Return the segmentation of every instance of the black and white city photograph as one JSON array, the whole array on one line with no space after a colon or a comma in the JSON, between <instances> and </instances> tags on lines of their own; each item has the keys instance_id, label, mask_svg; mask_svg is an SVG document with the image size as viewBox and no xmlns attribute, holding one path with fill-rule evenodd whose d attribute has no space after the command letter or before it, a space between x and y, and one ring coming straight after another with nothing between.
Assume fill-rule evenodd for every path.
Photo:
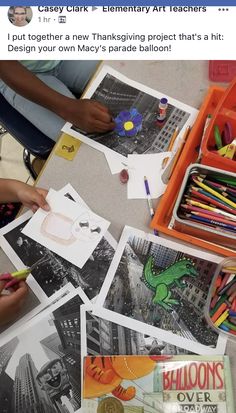
<instances>
[{"instance_id":1,"label":"black and white city photograph","mask_svg":"<svg viewBox=\"0 0 236 413\"><path fill-rule=\"evenodd\" d=\"M81 321L84 316L85 318L86 332L85 336L86 338L86 354L91 356L96 355L175 355L180 355L191 354L189 351L166 342L158 338L152 337L148 335L125 327L117 323L107 320L101 316L97 315L95 311L86 310L86 306L82 306L85 308L81 308Z\"/></svg>"},{"instance_id":2,"label":"black and white city photograph","mask_svg":"<svg viewBox=\"0 0 236 413\"><path fill-rule=\"evenodd\" d=\"M107 148L121 155L136 154L157 153L167 151L172 136L177 126L180 132L186 123L191 125L197 113L195 109L171 98L128 79L124 80L124 75L120 78L119 73L108 67L104 67L93 82L92 89L87 91L85 97L93 99L108 107L116 126L113 131L103 134L87 134L73 126L66 124L63 129L67 133L79 138L89 144L94 146L94 142L99 143L100 150L106 151ZM160 119L161 104L161 100L165 99L165 116L161 115L165 119ZM97 149L99 145L95 145Z\"/></svg>"},{"instance_id":3,"label":"black and white city photograph","mask_svg":"<svg viewBox=\"0 0 236 413\"><path fill-rule=\"evenodd\" d=\"M136 235L136 230L131 230L119 245L114 260L119 256L117 265L108 273L111 281L108 291L102 290L99 304L102 304L104 309L110 310L108 314L116 313L115 322L119 319L118 314L125 316L125 320L129 320L130 327L134 326L134 319L151 327L157 327L163 331L172 332L174 335L188 340L194 346L189 350L199 352L199 344L216 350L218 342L218 334L208 326L204 316L204 307L206 302L208 287L213 276L217 265L213 262L191 255L169 247L169 241L158 239L157 243L149 241L143 236Z\"/></svg>"},{"instance_id":4,"label":"black and white city photograph","mask_svg":"<svg viewBox=\"0 0 236 413\"><path fill-rule=\"evenodd\" d=\"M81 401L81 355L80 332L80 306L84 303L78 295L70 296L63 304L59 302L52 310L41 314L32 322L28 324L28 328L8 342L0 347L0 413L23 413L27 412L48 413L72 413L80 411Z\"/></svg>"},{"instance_id":5,"label":"black and white city photograph","mask_svg":"<svg viewBox=\"0 0 236 413\"><path fill-rule=\"evenodd\" d=\"M21 217L14 221L14 228L8 231L6 226L6 231L3 236L7 243L10 247L26 266L31 266L44 256L45 261L32 270L32 275L46 295L48 297L52 296L55 292L59 290L69 282L75 287L81 287L90 300L98 294L100 290L109 267L114 255L115 250L111 245L106 235L101 240L86 263L81 269L79 268L22 233L22 230L29 220Z\"/></svg>"}]
</instances>

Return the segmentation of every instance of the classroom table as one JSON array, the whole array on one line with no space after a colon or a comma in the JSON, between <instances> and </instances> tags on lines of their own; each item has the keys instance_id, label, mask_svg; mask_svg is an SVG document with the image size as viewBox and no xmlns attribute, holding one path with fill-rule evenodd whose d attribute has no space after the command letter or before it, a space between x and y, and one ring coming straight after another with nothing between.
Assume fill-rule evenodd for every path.
<instances>
[{"instance_id":1,"label":"classroom table","mask_svg":"<svg viewBox=\"0 0 236 413\"><path fill-rule=\"evenodd\" d=\"M126 186L120 182L118 175L111 175L108 165L103 154L85 144L81 144L78 153L72 162L57 156L53 151L37 181L37 186L58 190L68 183L70 183L93 211L107 219L111 222L109 230L118 241L125 224L129 225L145 231L152 231L149 227L150 218L146 200L127 200ZM106 63L125 75L163 93L163 95L168 95L196 108L200 107L209 85L208 74L208 61L113 61ZM227 346L227 352L230 356L234 388L234 392L236 396L236 344L229 342Z\"/></svg>"}]
</instances>

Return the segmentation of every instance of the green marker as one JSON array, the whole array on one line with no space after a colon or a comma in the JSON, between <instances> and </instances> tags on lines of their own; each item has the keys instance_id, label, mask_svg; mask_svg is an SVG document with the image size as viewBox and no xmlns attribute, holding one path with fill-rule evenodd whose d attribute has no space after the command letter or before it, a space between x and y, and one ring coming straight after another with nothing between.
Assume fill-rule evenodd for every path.
<instances>
[{"instance_id":1,"label":"green marker","mask_svg":"<svg viewBox=\"0 0 236 413\"><path fill-rule=\"evenodd\" d=\"M214 137L217 148L217 149L221 149L223 145L222 142L222 140L219 128L217 125L214 125Z\"/></svg>"}]
</instances>

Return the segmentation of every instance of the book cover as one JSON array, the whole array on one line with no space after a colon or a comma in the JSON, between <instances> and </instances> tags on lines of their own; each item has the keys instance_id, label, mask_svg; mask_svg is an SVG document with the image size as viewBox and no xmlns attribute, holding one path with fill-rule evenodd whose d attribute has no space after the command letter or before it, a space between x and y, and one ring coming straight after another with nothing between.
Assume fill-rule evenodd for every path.
<instances>
[{"instance_id":1,"label":"book cover","mask_svg":"<svg viewBox=\"0 0 236 413\"><path fill-rule=\"evenodd\" d=\"M229 361L228 356L134 356L88 356L84 358L83 399L82 407L85 413L155 413L183 413L187 412L202 413L235 413Z\"/></svg>"}]
</instances>

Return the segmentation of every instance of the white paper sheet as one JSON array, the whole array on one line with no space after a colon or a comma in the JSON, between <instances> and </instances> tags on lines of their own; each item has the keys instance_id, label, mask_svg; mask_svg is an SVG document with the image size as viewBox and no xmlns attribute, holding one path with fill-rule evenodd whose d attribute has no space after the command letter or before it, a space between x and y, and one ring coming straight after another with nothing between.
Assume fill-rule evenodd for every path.
<instances>
[{"instance_id":1,"label":"white paper sheet","mask_svg":"<svg viewBox=\"0 0 236 413\"><path fill-rule=\"evenodd\" d=\"M173 134L174 129L178 126L180 130L178 138L183 135L187 126L191 126L197 117L198 111L194 108L168 96L165 93L156 91L144 85L130 79L108 66L104 65L94 80L90 85L83 97L96 99L108 107L112 105L112 116L115 118L121 111L136 108L143 117L142 128L134 137L121 137L114 131L104 134L87 134L74 128L72 124L66 123L61 130L74 137L107 154L107 159L112 173L119 173L119 163L112 157L112 153L122 158L125 163L128 154L133 154L154 153L161 152L167 148ZM169 111L168 116L164 125L158 125L156 121L158 110L159 101L163 96L168 99ZM103 84L107 79L107 84L103 91ZM123 93L118 93L121 86ZM122 98L124 101L122 107ZM108 93L112 90L111 95Z\"/></svg>"},{"instance_id":2,"label":"white paper sheet","mask_svg":"<svg viewBox=\"0 0 236 413\"><path fill-rule=\"evenodd\" d=\"M80 308L84 303L84 298L81 289L77 289L29 321L23 328L15 330L15 336L8 341L2 347L0 344L0 357L6 361L6 350L8 355L7 363L4 370L0 372L1 382L6 386L10 383L25 383L30 381L31 386L12 386L13 396L17 398L18 403L37 410L39 405L34 404L34 400L40 401L44 401L43 407L48 411L54 411L55 407L53 396L57 395L57 405L61 412L79 413L81 410L80 406L81 390L81 382L79 372L81 368L80 322ZM58 385L54 386L56 381L58 381ZM45 365L48 365L45 371ZM30 399L30 403L26 402Z\"/></svg>"},{"instance_id":3,"label":"white paper sheet","mask_svg":"<svg viewBox=\"0 0 236 413\"><path fill-rule=\"evenodd\" d=\"M214 332L207 324L204 318L204 306L210 281L218 263L221 261L221 257L178 244L143 232L130 227L125 227L108 273L96 302L95 307L100 316L120 324L128 328L137 330L153 337L159 336L164 341L198 354L223 354L225 350L226 340ZM149 257L153 257L155 263L151 270L152 278L155 274L155 288L144 279L144 266L148 261ZM179 285L174 280L173 273L177 274L177 270L174 265L183 259L184 271L178 270L181 275ZM158 279L166 269L173 275L170 281L163 281L163 277ZM160 280L162 280L160 289L156 290L160 284ZM192 268L196 269L193 275Z\"/></svg>"},{"instance_id":4,"label":"white paper sheet","mask_svg":"<svg viewBox=\"0 0 236 413\"><path fill-rule=\"evenodd\" d=\"M143 199L147 197L145 189L144 180L144 176L146 176L149 184L150 194L151 198L157 198L163 194L166 188L166 184L164 184L161 178L162 170L163 172L162 166L163 160L169 156L170 156L171 152L164 152L162 153L153 154L137 155L128 155L128 168L129 178L127 188L127 195L128 199Z\"/></svg>"},{"instance_id":5,"label":"white paper sheet","mask_svg":"<svg viewBox=\"0 0 236 413\"><path fill-rule=\"evenodd\" d=\"M33 212L29 211L24 214L0 230L0 246L16 268L20 270L26 266L31 266L39 257L44 256L50 258L46 265L42 265L34 269L27 279L27 283L41 303L48 302L48 297L51 301L59 290L70 283L75 287L81 287L90 300L95 301L96 297L99 292L117 247L117 243L108 230L105 234L91 256L82 269L78 268L57 255L30 238L22 234L22 230L32 216ZM83 206L88 207L79 195L69 183L59 192L64 196L70 197L76 202Z\"/></svg>"},{"instance_id":6,"label":"white paper sheet","mask_svg":"<svg viewBox=\"0 0 236 413\"><path fill-rule=\"evenodd\" d=\"M103 218L95 214L86 208L72 201L55 191L51 189L47 196L47 200L50 206L51 210L47 212L41 209L37 211L29 222L24 228L22 232L26 235L43 245L75 265L82 268L93 252L108 228L110 223Z\"/></svg>"}]
</instances>

